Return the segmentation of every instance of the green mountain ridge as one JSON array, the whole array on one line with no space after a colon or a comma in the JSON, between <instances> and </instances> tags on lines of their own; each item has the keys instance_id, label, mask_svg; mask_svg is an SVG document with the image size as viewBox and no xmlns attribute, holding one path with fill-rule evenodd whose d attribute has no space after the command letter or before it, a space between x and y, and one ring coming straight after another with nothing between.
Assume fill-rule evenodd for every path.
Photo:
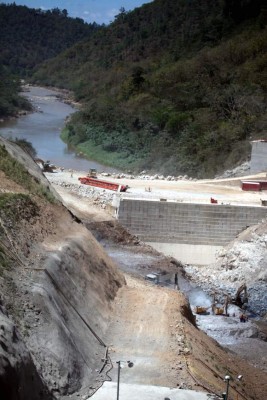
<instances>
[{"instance_id":1,"label":"green mountain ridge","mask_svg":"<svg viewBox=\"0 0 267 400\"><path fill-rule=\"evenodd\" d=\"M86 24L82 19L76 18L69 18L66 10L60 10L57 8L46 11L39 9L31 9L25 6L18 6L14 3L8 5L4 4L0 4L0 81L1 88L0 95L0 117L4 117L16 114L21 109L29 109L30 105L21 97L17 95L20 89L20 82L19 77L26 77L32 74L33 69L35 68L45 60L54 57L64 50L70 47L79 41L85 40L100 27L95 24Z\"/></svg>"},{"instance_id":2,"label":"green mountain ridge","mask_svg":"<svg viewBox=\"0 0 267 400\"><path fill-rule=\"evenodd\" d=\"M155 0L130 12L121 11L109 26L95 30L88 39L77 44L35 69L32 80L35 83L70 89L84 106L81 111L73 115L62 135L63 139L92 158L123 169L137 171L141 169L168 174L189 174L196 177L211 177L248 159L250 151L250 140L256 138L266 138L267 118L266 110L267 66L267 31L266 26L267 12L264 0Z\"/></svg>"}]
</instances>

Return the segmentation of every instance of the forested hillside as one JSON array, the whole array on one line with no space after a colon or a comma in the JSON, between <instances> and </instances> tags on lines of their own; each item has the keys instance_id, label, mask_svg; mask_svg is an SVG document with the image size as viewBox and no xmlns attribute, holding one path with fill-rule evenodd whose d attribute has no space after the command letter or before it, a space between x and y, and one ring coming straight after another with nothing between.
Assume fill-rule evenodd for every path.
<instances>
[{"instance_id":1,"label":"forested hillside","mask_svg":"<svg viewBox=\"0 0 267 400\"><path fill-rule=\"evenodd\" d=\"M250 152L250 139L267 136L266 90L267 86L267 10L264 0L156 0L128 13L122 8L112 24L95 30L89 38L66 50L54 59L46 61L40 68L35 69L33 82L67 88L74 91L77 99L84 104L83 110L74 115L63 135L64 139L91 157L128 170L146 169L168 174L188 174L199 177L210 177L247 159ZM59 18L65 19L64 13L60 12Z\"/></svg>"},{"instance_id":2,"label":"forested hillside","mask_svg":"<svg viewBox=\"0 0 267 400\"><path fill-rule=\"evenodd\" d=\"M0 118L8 116L16 115L19 111L24 110L31 110L31 104L27 102L27 100L23 97L18 95L21 88L20 82L19 78L10 73L10 72L7 68L0 65Z\"/></svg>"},{"instance_id":3,"label":"forested hillside","mask_svg":"<svg viewBox=\"0 0 267 400\"><path fill-rule=\"evenodd\" d=\"M35 75L35 81L69 88L75 91L77 99L84 102L83 111L73 116L63 136L69 142L91 156L128 169L146 169L175 174L187 173L199 177L213 176L221 171L247 159L250 150L249 139L257 137L266 137L267 119L266 109L267 67L267 44L266 11L263 0L234 0L157 0L128 13L122 9L113 24L95 33L91 39L70 49L51 62L46 63Z\"/></svg>"},{"instance_id":4,"label":"forested hillside","mask_svg":"<svg viewBox=\"0 0 267 400\"><path fill-rule=\"evenodd\" d=\"M74 19L68 17L67 10L52 9L47 11L32 9L22 6L16 6L15 3L8 5L0 4L0 67L1 88L0 95L0 117L11 115L17 112L18 109L28 107L25 101L18 96L18 91L20 87L18 77L26 77L32 74L33 69L45 60L54 57L64 50L70 47L79 41L89 38L92 33L99 28L96 24L86 24L83 20L78 18Z\"/></svg>"}]
</instances>

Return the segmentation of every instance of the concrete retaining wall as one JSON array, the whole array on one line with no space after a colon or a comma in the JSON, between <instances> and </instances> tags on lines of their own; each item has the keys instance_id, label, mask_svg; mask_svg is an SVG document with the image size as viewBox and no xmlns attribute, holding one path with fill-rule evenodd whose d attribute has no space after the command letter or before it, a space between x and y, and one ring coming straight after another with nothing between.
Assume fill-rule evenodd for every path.
<instances>
[{"instance_id":1,"label":"concrete retaining wall","mask_svg":"<svg viewBox=\"0 0 267 400\"><path fill-rule=\"evenodd\" d=\"M262 172L267 171L267 142L259 141L253 141L252 144L251 160L251 164L250 168L252 173L258 172Z\"/></svg>"},{"instance_id":2,"label":"concrete retaining wall","mask_svg":"<svg viewBox=\"0 0 267 400\"><path fill-rule=\"evenodd\" d=\"M207 245L222 246L226 245L247 227L255 224L267 217L267 208L263 207L239 206L228 205L180 203L168 201L151 201L131 199L122 199L120 205L118 215L119 222L133 234L137 235L142 241L149 242L180 243L200 245Z\"/></svg>"}]
</instances>

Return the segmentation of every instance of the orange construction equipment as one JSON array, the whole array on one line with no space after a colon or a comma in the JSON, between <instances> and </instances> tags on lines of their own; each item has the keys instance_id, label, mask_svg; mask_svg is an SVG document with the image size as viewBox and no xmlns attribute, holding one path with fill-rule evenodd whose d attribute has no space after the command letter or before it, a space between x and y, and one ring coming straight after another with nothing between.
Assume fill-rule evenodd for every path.
<instances>
[{"instance_id":1,"label":"orange construction equipment","mask_svg":"<svg viewBox=\"0 0 267 400\"><path fill-rule=\"evenodd\" d=\"M196 306L194 311L195 311L196 314L206 314L209 307Z\"/></svg>"},{"instance_id":2,"label":"orange construction equipment","mask_svg":"<svg viewBox=\"0 0 267 400\"><path fill-rule=\"evenodd\" d=\"M87 177L80 177L78 178L81 183L84 184L92 186L97 187L104 189L115 191L126 192L128 188L128 185L121 185L107 181L105 181L93 178Z\"/></svg>"}]
</instances>

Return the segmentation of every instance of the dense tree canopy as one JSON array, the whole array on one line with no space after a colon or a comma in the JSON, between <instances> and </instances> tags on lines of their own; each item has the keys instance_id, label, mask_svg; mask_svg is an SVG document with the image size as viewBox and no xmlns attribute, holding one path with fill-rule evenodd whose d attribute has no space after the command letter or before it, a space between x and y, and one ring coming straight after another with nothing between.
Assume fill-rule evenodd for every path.
<instances>
[{"instance_id":1,"label":"dense tree canopy","mask_svg":"<svg viewBox=\"0 0 267 400\"><path fill-rule=\"evenodd\" d=\"M61 10L57 8L46 11L39 9L30 9L25 6L18 6L14 3L8 5L0 4L0 46L1 50L0 57L0 64L8 67L14 73L18 73L25 76L27 74L41 62L58 54L62 51L70 47L77 42L89 37L98 27L96 24L86 24L81 18L68 18L67 10Z\"/></svg>"},{"instance_id":2,"label":"dense tree canopy","mask_svg":"<svg viewBox=\"0 0 267 400\"><path fill-rule=\"evenodd\" d=\"M18 95L20 88L20 81L18 77L23 77L31 75L32 71L42 62L47 59L55 56L79 41L88 38L93 32L99 28L96 24L87 24L81 19L68 18L67 10L61 10L57 8L46 11L35 9L30 9L24 6L18 6L14 3L8 5L4 4L0 4L0 81L1 88L0 93L0 117L4 117L16 114L21 109L29 109L30 106L25 99Z\"/></svg>"}]
</instances>

